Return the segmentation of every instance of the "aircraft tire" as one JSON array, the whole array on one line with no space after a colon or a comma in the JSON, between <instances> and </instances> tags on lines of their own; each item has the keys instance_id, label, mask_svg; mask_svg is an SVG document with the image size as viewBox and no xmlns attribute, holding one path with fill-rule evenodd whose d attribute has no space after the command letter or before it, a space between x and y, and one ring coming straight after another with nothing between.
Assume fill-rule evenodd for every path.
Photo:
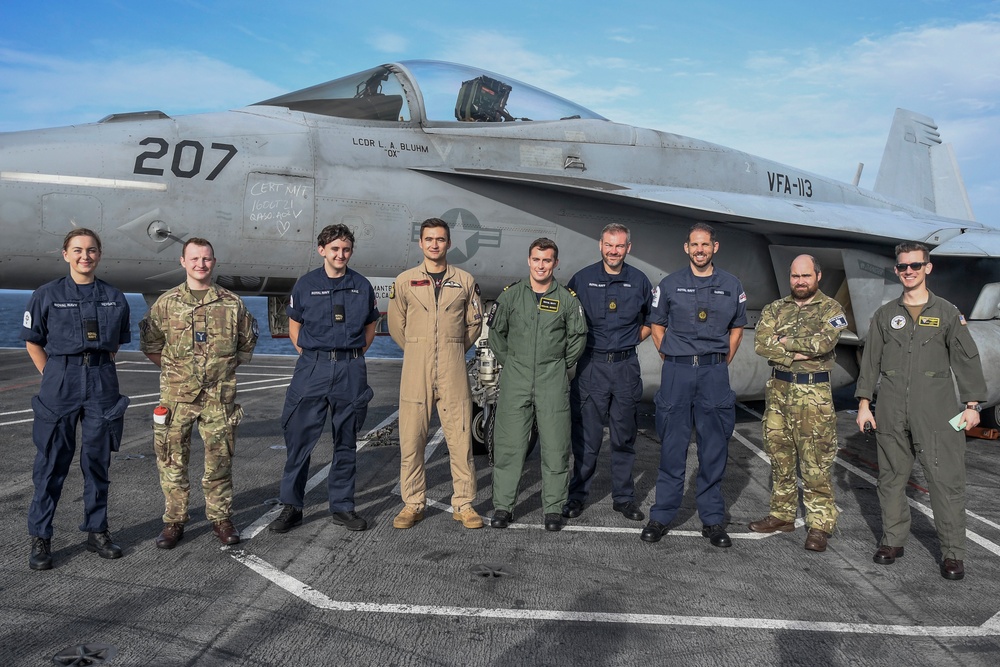
<instances>
[{"instance_id":1,"label":"aircraft tire","mask_svg":"<svg viewBox=\"0 0 1000 667\"><path fill-rule=\"evenodd\" d=\"M492 424L488 425L484 416L485 410L477 404L473 403L472 410L471 435L471 440L473 455L478 456L489 454L492 444L487 442L487 433L492 434Z\"/></svg>"}]
</instances>

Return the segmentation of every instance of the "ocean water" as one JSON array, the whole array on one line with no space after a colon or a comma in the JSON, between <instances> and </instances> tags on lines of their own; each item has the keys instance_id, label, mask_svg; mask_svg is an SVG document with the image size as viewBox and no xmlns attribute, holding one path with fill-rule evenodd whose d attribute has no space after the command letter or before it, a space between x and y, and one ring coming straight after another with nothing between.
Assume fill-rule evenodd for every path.
<instances>
[{"instance_id":1,"label":"ocean water","mask_svg":"<svg viewBox=\"0 0 1000 667\"><path fill-rule=\"evenodd\" d=\"M0 322L5 323L0 329L0 347L24 348L24 343L20 338L21 325L26 306L31 295L31 291L0 290ZM263 297L245 297L244 302L257 319L260 327L260 337L254 354L296 355L295 349L288 338L272 338L267 326L267 300ZM131 309L132 341L121 348L126 350L139 350L138 323L146 313L147 307L143 297L137 294L126 294ZM403 353L389 336L376 336L374 343L365 355L370 358L401 358Z\"/></svg>"}]
</instances>

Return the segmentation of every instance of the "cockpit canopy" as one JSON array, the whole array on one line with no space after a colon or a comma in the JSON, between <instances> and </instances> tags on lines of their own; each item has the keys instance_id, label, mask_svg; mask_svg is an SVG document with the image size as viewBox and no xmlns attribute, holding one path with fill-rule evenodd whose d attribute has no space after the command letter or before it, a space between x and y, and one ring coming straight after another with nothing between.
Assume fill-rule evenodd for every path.
<instances>
[{"instance_id":1,"label":"cockpit canopy","mask_svg":"<svg viewBox=\"0 0 1000 667\"><path fill-rule=\"evenodd\" d=\"M602 116L565 99L511 78L466 66L438 61L418 60L385 65L257 103L261 105L278 106L309 113L370 121L421 122L500 122L558 120L581 118L605 120Z\"/></svg>"}]
</instances>

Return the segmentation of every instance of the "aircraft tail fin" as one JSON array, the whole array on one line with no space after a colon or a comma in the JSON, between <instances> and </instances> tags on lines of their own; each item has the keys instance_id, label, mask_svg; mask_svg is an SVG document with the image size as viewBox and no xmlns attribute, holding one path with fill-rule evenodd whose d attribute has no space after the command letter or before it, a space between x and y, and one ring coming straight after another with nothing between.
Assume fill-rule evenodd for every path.
<instances>
[{"instance_id":1,"label":"aircraft tail fin","mask_svg":"<svg viewBox=\"0 0 1000 667\"><path fill-rule=\"evenodd\" d=\"M897 108L874 187L875 192L928 210L942 216L968 220L975 219L959 169L950 145L942 144L936 123L930 117Z\"/></svg>"}]
</instances>

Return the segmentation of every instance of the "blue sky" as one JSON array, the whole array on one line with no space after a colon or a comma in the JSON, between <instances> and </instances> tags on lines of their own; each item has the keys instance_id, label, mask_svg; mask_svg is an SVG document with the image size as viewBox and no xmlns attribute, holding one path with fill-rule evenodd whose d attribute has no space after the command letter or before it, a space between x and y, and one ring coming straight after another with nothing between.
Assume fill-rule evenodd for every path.
<instances>
[{"instance_id":1,"label":"blue sky","mask_svg":"<svg viewBox=\"0 0 1000 667\"><path fill-rule=\"evenodd\" d=\"M861 186L873 184L894 110L901 106L935 118L945 141L953 145L978 220L1000 227L1000 9L1000 2L925 0L822 3L722 1L546 2L459 3L433 0L405 3L217 1L163 0L154 3L99 0L31 2L0 0L0 132L95 121L112 112L158 109L172 115L230 109L387 62L420 58L447 60L483 67L555 92L616 121L678 133L726 145L844 181L852 181L859 162L865 163Z\"/></svg>"}]
</instances>

